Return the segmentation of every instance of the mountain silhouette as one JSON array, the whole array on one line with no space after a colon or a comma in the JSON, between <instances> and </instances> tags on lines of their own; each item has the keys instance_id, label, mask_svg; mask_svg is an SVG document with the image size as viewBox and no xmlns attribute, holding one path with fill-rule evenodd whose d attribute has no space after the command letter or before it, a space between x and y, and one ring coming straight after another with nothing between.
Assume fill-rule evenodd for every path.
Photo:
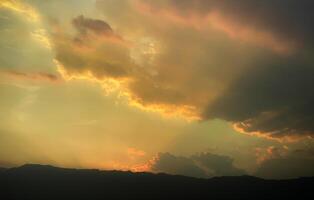
<instances>
[{"instance_id":1,"label":"mountain silhouette","mask_svg":"<svg viewBox=\"0 0 314 200\"><path fill-rule=\"evenodd\" d=\"M209 179L203 179L174 175L146 173L136 173L125 171L105 171L90 169L72 169L60 168L47 165L40 165L29 164L19 167L0 170L0 195L1 199L12 200L63 200L89 199L87 200L100 199L201 199L247 199L292 198L299 199L308 198L313 199L314 195L313 189L314 181L313 177L284 180L266 180L250 176L221 177L217 177Z\"/></svg>"}]
</instances>

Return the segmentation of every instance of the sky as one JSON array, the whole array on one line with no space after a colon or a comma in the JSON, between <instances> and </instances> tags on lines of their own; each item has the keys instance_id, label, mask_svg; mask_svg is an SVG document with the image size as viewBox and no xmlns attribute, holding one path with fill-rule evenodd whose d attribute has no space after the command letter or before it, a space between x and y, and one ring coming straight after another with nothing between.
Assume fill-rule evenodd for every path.
<instances>
[{"instance_id":1,"label":"sky","mask_svg":"<svg viewBox=\"0 0 314 200\"><path fill-rule=\"evenodd\" d=\"M314 100L314 15L312 11L314 2L303 0L224 0L48 0L0 0L0 166L9 167L32 163L47 164L64 167L160 172L205 178L248 174L264 178L278 179L305 176L314 176L314 112L312 104Z\"/></svg>"}]
</instances>

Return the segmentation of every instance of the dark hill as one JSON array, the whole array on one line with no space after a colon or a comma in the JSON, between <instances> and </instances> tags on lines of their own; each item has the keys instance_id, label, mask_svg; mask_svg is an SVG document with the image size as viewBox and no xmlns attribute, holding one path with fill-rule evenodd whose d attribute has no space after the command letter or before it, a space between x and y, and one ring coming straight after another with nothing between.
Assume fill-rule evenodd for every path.
<instances>
[{"instance_id":1,"label":"dark hill","mask_svg":"<svg viewBox=\"0 0 314 200\"><path fill-rule=\"evenodd\" d=\"M90 200L99 199L193 199L201 198L206 199L250 199L289 198L302 199L306 198L313 199L314 195L313 189L314 183L314 178L303 178L277 181L273 180L265 180L249 176L229 177L218 177L210 179L200 179L182 176L176 176L164 174L138 173L115 171L107 171L80 169L68 169L39 165L25 165L20 167L3 170L0 173L0 197L7 197L0 199L17 200L65 200L86 199Z\"/></svg>"}]
</instances>

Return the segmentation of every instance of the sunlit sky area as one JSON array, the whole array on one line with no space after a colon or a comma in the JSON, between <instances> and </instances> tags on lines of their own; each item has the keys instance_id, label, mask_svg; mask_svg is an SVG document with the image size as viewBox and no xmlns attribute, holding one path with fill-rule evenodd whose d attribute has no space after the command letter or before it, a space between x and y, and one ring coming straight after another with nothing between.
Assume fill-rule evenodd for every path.
<instances>
[{"instance_id":1,"label":"sunlit sky area","mask_svg":"<svg viewBox=\"0 0 314 200\"><path fill-rule=\"evenodd\" d=\"M309 1L252 0L226 1L210 0L23 0L0 0L0 166L9 167L32 163L46 164L64 167L108 169L157 172L202 177L248 174L268 178L287 178L314 175L314 112L312 103L314 99L314 46L313 3Z\"/></svg>"}]
</instances>

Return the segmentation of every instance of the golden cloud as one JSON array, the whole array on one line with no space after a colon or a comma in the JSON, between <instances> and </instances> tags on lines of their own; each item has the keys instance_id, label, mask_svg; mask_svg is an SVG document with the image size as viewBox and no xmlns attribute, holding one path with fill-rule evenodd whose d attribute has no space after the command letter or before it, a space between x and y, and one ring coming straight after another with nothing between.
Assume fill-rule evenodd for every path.
<instances>
[{"instance_id":1,"label":"golden cloud","mask_svg":"<svg viewBox=\"0 0 314 200\"><path fill-rule=\"evenodd\" d=\"M39 21L40 18L38 12L32 7L27 4L24 3L18 0L1 0L0 3L0 8L2 7L14 11L23 15L26 16L27 19L33 22L35 22Z\"/></svg>"},{"instance_id":2,"label":"golden cloud","mask_svg":"<svg viewBox=\"0 0 314 200\"><path fill-rule=\"evenodd\" d=\"M301 90L312 83L311 75L313 71L309 63L296 55L302 52L300 44L302 40L298 37L291 39L284 33L273 27L263 25L265 19L256 19L257 25L245 20L242 15L234 15L230 12L224 12L221 5L202 8L203 1L198 1L194 6L178 9L176 4L164 4L142 1L130 1L123 8L134 14L134 18L121 17L117 19L107 16L118 29L114 30L108 23L102 20L79 16L73 19L74 33L55 31L52 38L56 53L56 60L58 64L58 70L65 80L78 79L85 79L101 84L107 93L116 92L127 99L129 104L143 110L161 113L165 116L180 116L188 120L204 120L218 118L232 122L235 129L241 132L272 139L290 141L296 138L311 136L314 132L310 124L309 119L302 106L308 104L309 90ZM285 91L285 98L278 97L284 87L282 83L293 86L297 85L301 89ZM98 1L99 9L116 9L120 6L111 8L107 1ZM293 74L296 78L289 82L285 74ZM279 121L283 119L290 120L286 127ZM298 115L306 119L303 123L296 121ZM274 85L270 90L265 83L270 82ZM264 113L276 113L280 115L264 115ZM226 10L239 9L232 6ZM259 100L256 91L261 91ZM269 123L270 119L276 119L273 123ZM290 110L285 108L292 107L296 110Z\"/></svg>"}]
</instances>

